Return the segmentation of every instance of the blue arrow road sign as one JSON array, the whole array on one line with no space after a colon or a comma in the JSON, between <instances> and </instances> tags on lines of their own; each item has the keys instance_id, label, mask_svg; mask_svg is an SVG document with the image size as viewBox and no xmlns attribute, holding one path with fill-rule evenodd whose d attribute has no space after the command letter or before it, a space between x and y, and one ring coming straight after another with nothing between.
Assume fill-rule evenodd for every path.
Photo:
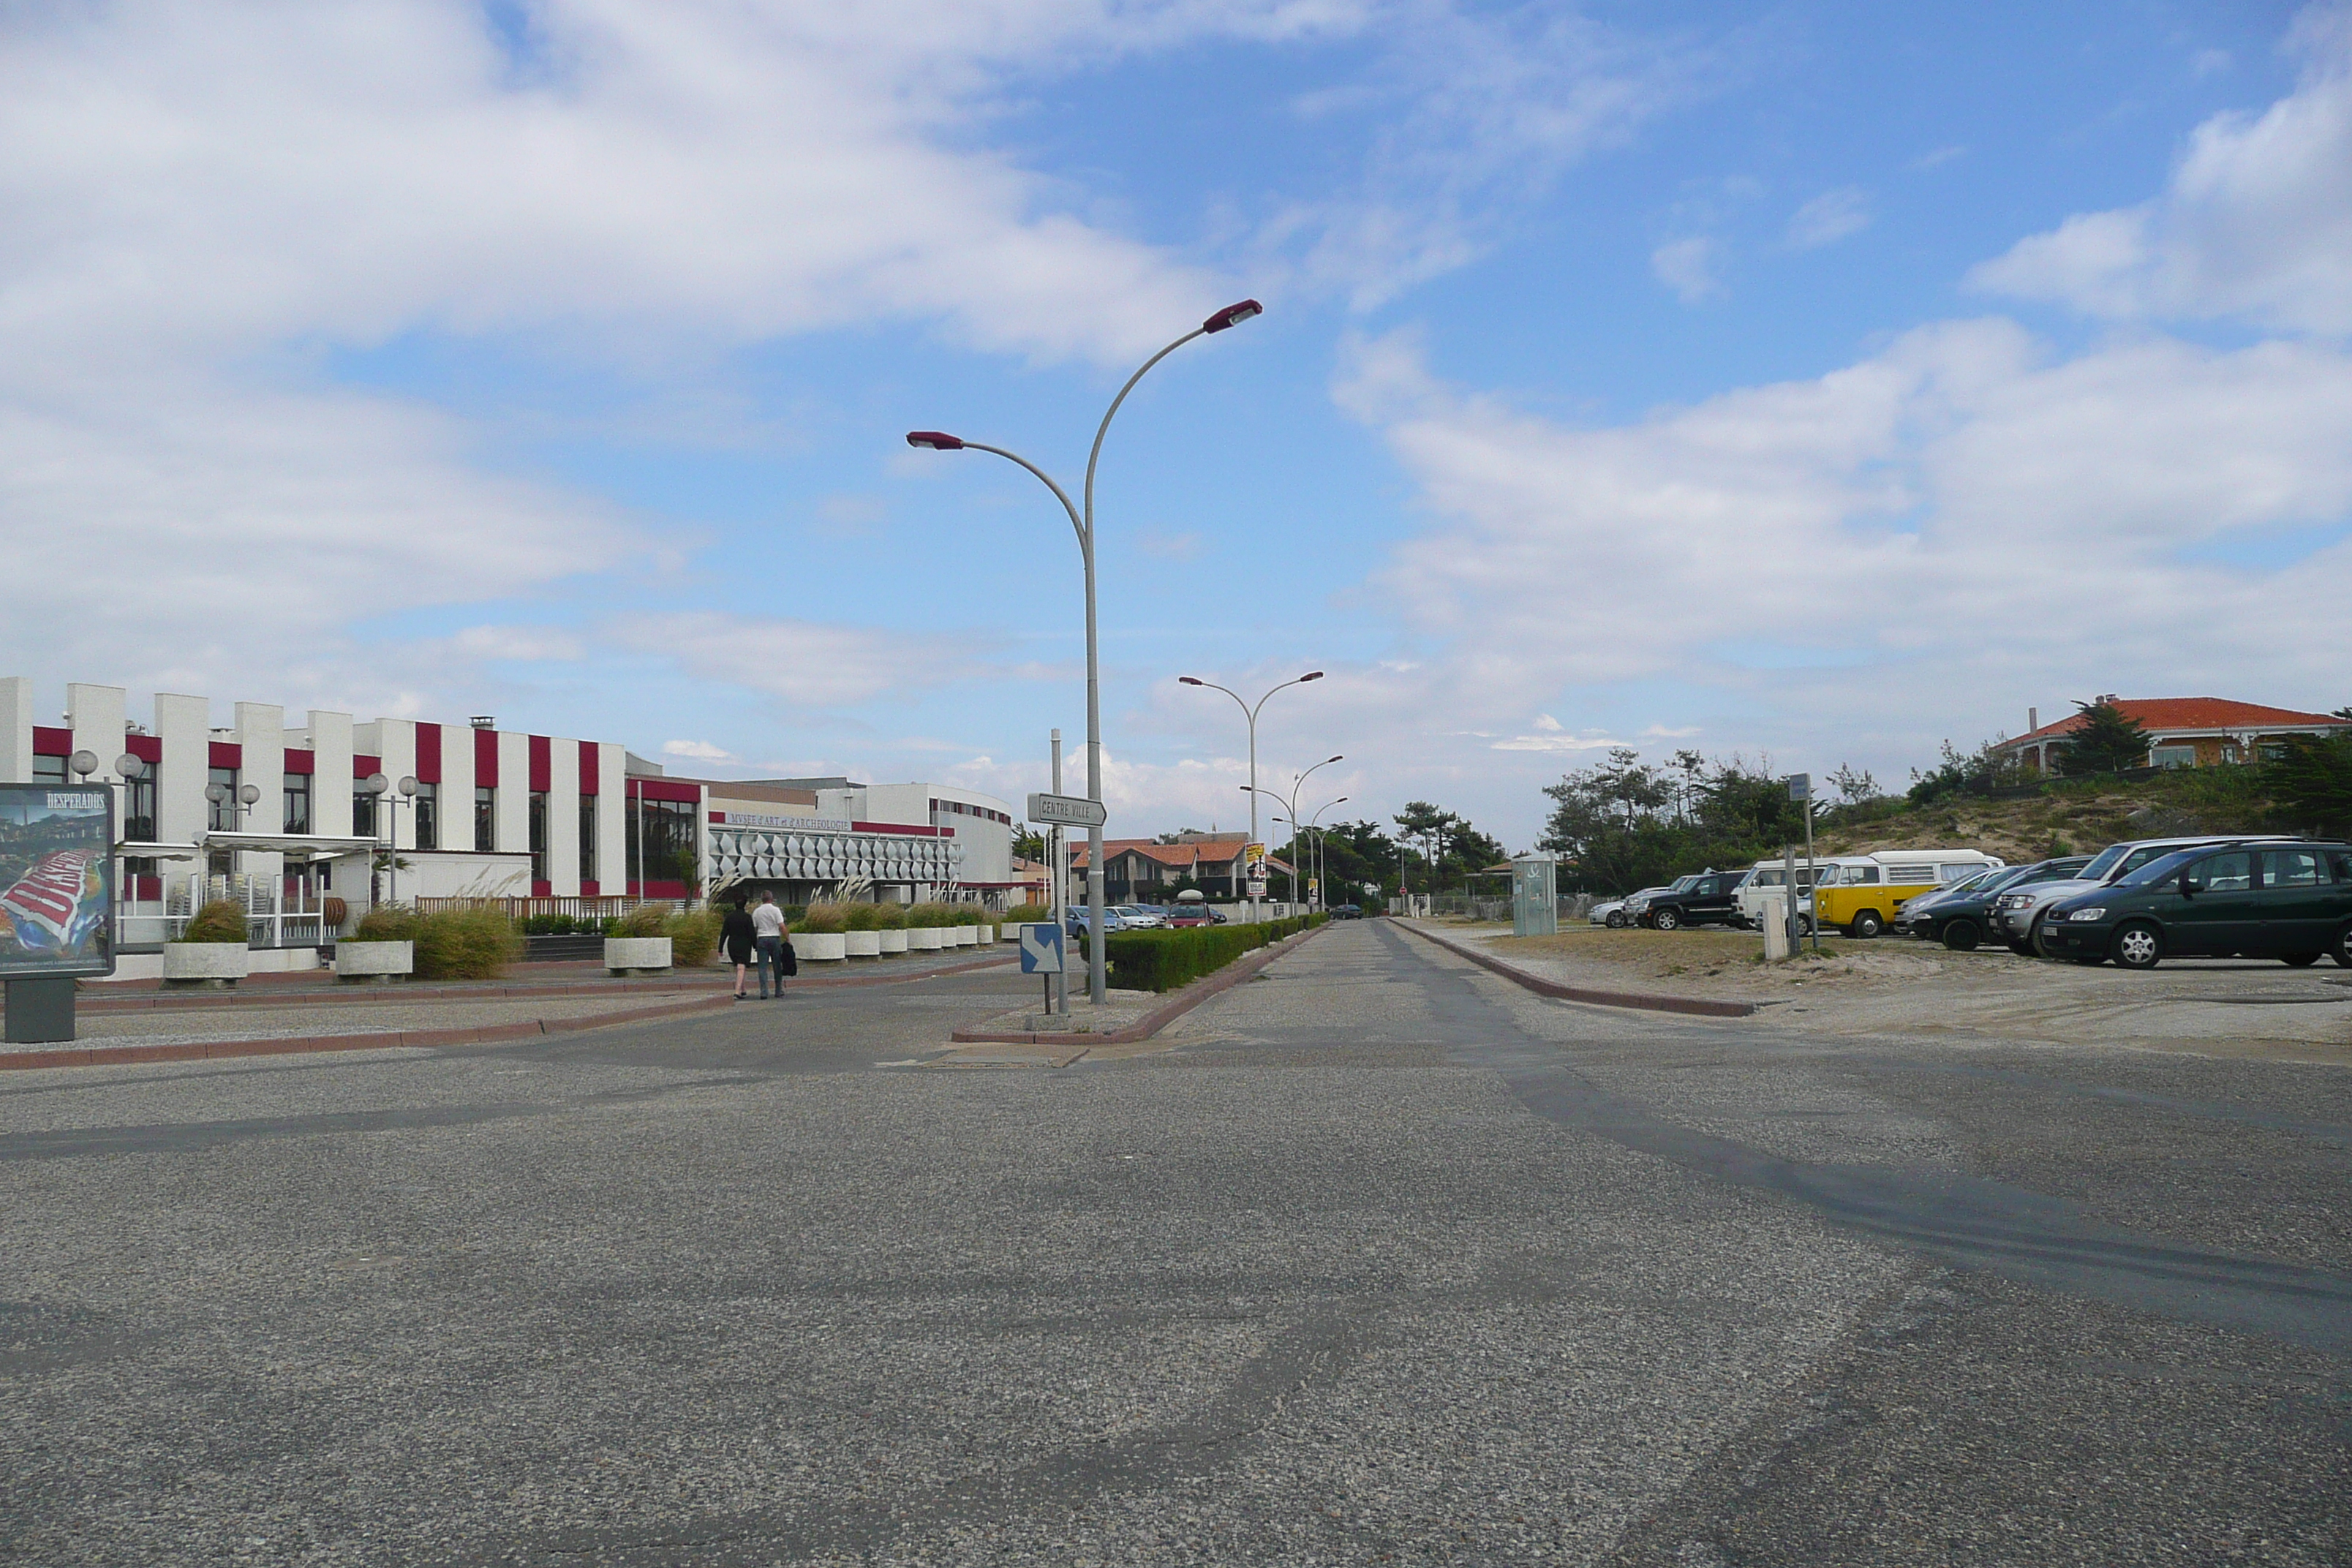
<instances>
[{"instance_id":1,"label":"blue arrow road sign","mask_svg":"<svg viewBox=\"0 0 2352 1568\"><path fill-rule=\"evenodd\" d=\"M1064 932L1059 926L1049 923L1029 923L1019 927L1019 946L1023 973L1058 973L1064 971Z\"/></svg>"}]
</instances>

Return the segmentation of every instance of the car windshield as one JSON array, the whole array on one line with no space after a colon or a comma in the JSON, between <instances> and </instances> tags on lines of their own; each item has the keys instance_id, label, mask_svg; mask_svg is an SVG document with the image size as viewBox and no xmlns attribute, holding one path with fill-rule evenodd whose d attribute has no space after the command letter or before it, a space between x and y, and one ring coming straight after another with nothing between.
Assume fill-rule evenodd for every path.
<instances>
[{"instance_id":1,"label":"car windshield","mask_svg":"<svg viewBox=\"0 0 2352 1568\"><path fill-rule=\"evenodd\" d=\"M1999 891L2027 879L2034 869L2032 866L2000 868L1984 874L1963 887L1961 890L1987 893Z\"/></svg>"},{"instance_id":2,"label":"car windshield","mask_svg":"<svg viewBox=\"0 0 2352 1568\"><path fill-rule=\"evenodd\" d=\"M2112 845L2092 859L2078 874L2080 879L2095 881L2104 880L2106 875L2132 849L2131 845Z\"/></svg>"},{"instance_id":3,"label":"car windshield","mask_svg":"<svg viewBox=\"0 0 2352 1568\"><path fill-rule=\"evenodd\" d=\"M2121 887L2143 886L2163 881L2174 877L2200 851L2196 849L2172 849L2137 865L2117 879L2116 885Z\"/></svg>"},{"instance_id":4,"label":"car windshield","mask_svg":"<svg viewBox=\"0 0 2352 1568\"><path fill-rule=\"evenodd\" d=\"M1700 879L1699 874L1693 874L1678 879L1666 891L1679 892L1687 890L1696 885Z\"/></svg>"}]
</instances>

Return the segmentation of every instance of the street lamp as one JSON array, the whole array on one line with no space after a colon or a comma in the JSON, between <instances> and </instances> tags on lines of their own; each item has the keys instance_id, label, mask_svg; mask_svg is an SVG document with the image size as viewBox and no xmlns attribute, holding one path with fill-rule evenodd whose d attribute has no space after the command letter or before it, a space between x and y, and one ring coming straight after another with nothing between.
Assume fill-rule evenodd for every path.
<instances>
[{"instance_id":1,"label":"street lamp","mask_svg":"<svg viewBox=\"0 0 2352 1568\"><path fill-rule=\"evenodd\" d=\"M1315 764L1297 776L1287 798L1270 791L1258 790L1255 785L1237 786L1251 792L1254 805L1255 795L1263 793L1287 805L1289 814L1287 818L1294 829L1294 852L1290 868L1291 904L1297 905L1297 868L1296 864L1297 798L1299 789L1311 774L1321 768L1344 760L1344 754L1336 754Z\"/></svg>"},{"instance_id":2,"label":"street lamp","mask_svg":"<svg viewBox=\"0 0 2352 1568\"><path fill-rule=\"evenodd\" d=\"M1221 691L1234 699L1244 712L1248 733L1249 776L1251 816L1250 841L1255 842L1258 839L1255 726L1259 711L1274 693L1290 687L1323 679L1324 672L1317 669L1267 690L1254 706L1230 689L1190 676L1178 677L1180 684ZM1254 896L1251 900L1253 920L1257 916L1257 900Z\"/></svg>"},{"instance_id":3,"label":"street lamp","mask_svg":"<svg viewBox=\"0 0 2352 1568\"><path fill-rule=\"evenodd\" d=\"M420 783L412 775L404 775L399 782L394 795L392 781L383 773L378 771L357 786L385 808L413 805ZM390 852L386 855L387 888L387 903L396 903L397 881L397 836L395 827L391 835ZM377 837L381 842L387 827L393 826L387 811L377 823Z\"/></svg>"},{"instance_id":4,"label":"street lamp","mask_svg":"<svg viewBox=\"0 0 2352 1568\"><path fill-rule=\"evenodd\" d=\"M1064 507L1073 525L1083 561L1087 671L1087 799L1101 802L1099 682L1093 489L1100 452L1110 422L1136 384L1163 358L1194 339L1220 332L1263 313L1263 307L1256 300L1245 300L1219 310L1151 356L1129 378L1105 413L1091 447L1083 488L1083 509L1074 504L1065 489L1037 465L1003 447L962 439L941 431L910 431L905 438L914 447L940 451L979 450L1013 461L1045 484ZM1107 963L1101 929L1105 893L1102 827L1088 826L1089 995L1097 1007L1107 1003Z\"/></svg>"}]
</instances>

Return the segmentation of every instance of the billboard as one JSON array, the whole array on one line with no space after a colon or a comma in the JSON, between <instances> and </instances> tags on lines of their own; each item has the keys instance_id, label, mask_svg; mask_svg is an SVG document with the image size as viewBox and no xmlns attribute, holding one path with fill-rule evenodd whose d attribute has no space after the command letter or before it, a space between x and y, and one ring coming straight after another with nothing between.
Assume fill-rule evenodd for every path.
<instances>
[{"instance_id":1,"label":"billboard","mask_svg":"<svg viewBox=\"0 0 2352 1568\"><path fill-rule=\"evenodd\" d=\"M1263 843L1250 843L1245 845L1244 852L1244 873L1248 897L1262 898L1266 894L1267 858L1266 846Z\"/></svg>"},{"instance_id":2,"label":"billboard","mask_svg":"<svg viewBox=\"0 0 2352 1568\"><path fill-rule=\"evenodd\" d=\"M112 974L114 969L113 895L113 795L110 789L35 784L0 785L0 979Z\"/></svg>"}]
</instances>

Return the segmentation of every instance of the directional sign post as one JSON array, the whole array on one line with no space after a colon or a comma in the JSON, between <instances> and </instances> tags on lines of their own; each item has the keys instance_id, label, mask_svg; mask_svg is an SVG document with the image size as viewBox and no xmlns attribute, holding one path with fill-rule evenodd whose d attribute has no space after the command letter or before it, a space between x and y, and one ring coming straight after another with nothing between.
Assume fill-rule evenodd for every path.
<instances>
[{"instance_id":1,"label":"directional sign post","mask_svg":"<svg viewBox=\"0 0 2352 1568\"><path fill-rule=\"evenodd\" d=\"M1027 819L1032 823L1091 828L1103 826L1107 822L1107 810L1102 803L1085 798L1038 793L1027 796Z\"/></svg>"},{"instance_id":2,"label":"directional sign post","mask_svg":"<svg viewBox=\"0 0 2352 1568\"><path fill-rule=\"evenodd\" d=\"M1064 931L1060 926L1044 923L1028 923L1018 927L1021 964L1023 973L1057 974L1064 971Z\"/></svg>"}]
</instances>

